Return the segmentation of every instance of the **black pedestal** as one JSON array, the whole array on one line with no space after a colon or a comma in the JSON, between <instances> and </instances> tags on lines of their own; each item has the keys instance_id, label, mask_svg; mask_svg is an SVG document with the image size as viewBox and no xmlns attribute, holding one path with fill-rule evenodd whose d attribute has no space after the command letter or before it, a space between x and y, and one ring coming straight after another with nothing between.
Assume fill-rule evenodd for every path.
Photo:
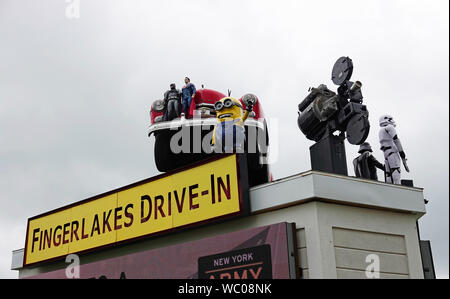
<instances>
[{"instance_id":1,"label":"black pedestal","mask_svg":"<svg viewBox=\"0 0 450 299\"><path fill-rule=\"evenodd\" d=\"M401 180L401 185L409 187L414 187L414 183L413 180Z\"/></svg>"},{"instance_id":2,"label":"black pedestal","mask_svg":"<svg viewBox=\"0 0 450 299\"><path fill-rule=\"evenodd\" d=\"M321 171L326 172L343 175L348 175L346 158L345 146L343 138L336 136L332 135L318 142L310 147L311 165L313 170Z\"/></svg>"}]
</instances>

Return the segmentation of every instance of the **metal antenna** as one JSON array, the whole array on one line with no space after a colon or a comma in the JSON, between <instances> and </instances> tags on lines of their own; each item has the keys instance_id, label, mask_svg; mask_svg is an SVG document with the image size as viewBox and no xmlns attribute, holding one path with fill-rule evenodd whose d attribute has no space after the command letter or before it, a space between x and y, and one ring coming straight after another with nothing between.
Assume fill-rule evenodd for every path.
<instances>
[{"instance_id":1,"label":"metal antenna","mask_svg":"<svg viewBox=\"0 0 450 299\"><path fill-rule=\"evenodd\" d=\"M232 96L231 95L231 91L232 90L228 89L228 97Z\"/></svg>"}]
</instances>

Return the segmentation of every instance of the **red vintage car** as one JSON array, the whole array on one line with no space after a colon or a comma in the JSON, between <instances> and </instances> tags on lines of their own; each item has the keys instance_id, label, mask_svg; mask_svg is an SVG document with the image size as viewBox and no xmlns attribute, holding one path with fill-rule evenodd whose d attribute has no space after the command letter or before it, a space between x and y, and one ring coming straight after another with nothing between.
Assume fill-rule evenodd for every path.
<instances>
[{"instance_id":1,"label":"red vintage car","mask_svg":"<svg viewBox=\"0 0 450 299\"><path fill-rule=\"evenodd\" d=\"M217 122L214 104L226 96L226 95L211 89L201 89L196 92L195 98L191 102L189 118L183 116L171 121L163 121L165 105L163 100L157 100L152 104L150 112L151 124L149 130L148 136L155 135L155 146L154 153L157 169L162 172L170 171L208 158L216 154L209 151L205 151L205 144L211 140L211 134ZM246 131L246 143L245 147L248 154L249 182L251 187L257 185L271 181L271 176L267 162L268 148L269 143L267 127L260 101L256 97L256 102L253 107L253 110L244 124ZM171 140L183 127L190 130L189 149L175 154L171 147ZM240 101L245 110L246 104L241 97ZM249 131L253 132L251 136L255 136L255 131L257 138L249 138ZM199 143L203 143L201 147ZM194 144L194 139L197 144Z\"/></svg>"}]
</instances>

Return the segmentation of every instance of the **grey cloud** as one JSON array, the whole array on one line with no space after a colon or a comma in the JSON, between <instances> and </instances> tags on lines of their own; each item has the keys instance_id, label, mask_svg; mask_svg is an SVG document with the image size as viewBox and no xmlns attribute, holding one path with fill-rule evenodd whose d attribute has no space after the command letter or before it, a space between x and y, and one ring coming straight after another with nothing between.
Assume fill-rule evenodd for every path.
<instances>
[{"instance_id":1,"label":"grey cloud","mask_svg":"<svg viewBox=\"0 0 450 299\"><path fill-rule=\"evenodd\" d=\"M416 185L423 187L429 200L428 213L421 221L422 236L432 240L439 277L448 277L448 142L448 98L448 1L380 1L376 2L344 1L137 1L81 0L80 20L67 20L64 14L67 3L63 0L2 0L0 4L0 196L2 205L0 233L5 241L0 248L0 277L17 277L9 268L12 250L23 246L27 217L157 174L153 161L152 140L146 137L151 101L160 98L171 81L181 85L184 76L189 75L195 83L225 92L229 87L237 97L249 92L259 95L267 116L279 120L279 147L282 153L272 168L275 179L310 169L308 148L311 144L296 127L296 108L309 87L324 83L332 87L330 72L336 57L350 55L356 66L354 76L363 82L363 90L373 128L369 140L377 148L377 116L389 112L397 118L399 132L409 157L412 171L407 177L414 178ZM347 145L349 172L353 174L350 163L358 149ZM381 152L374 153L381 160Z\"/></svg>"}]
</instances>

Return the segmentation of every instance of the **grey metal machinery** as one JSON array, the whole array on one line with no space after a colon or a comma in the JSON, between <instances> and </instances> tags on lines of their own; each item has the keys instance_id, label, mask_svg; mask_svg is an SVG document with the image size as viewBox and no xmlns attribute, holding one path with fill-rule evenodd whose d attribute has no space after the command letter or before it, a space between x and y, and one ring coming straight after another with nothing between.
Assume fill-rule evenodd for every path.
<instances>
[{"instance_id":1,"label":"grey metal machinery","mask_svg":"<svg viewBox=\"0 0 450 299\"><path fill-rule=\"evenodd\" d=\"M367 138L370 132L369 113L366 106L362 104L363 100L361 89L362 83L358 81L354 82L350 81L353 71L353 61L348 57L341 57L336 62L332 71L332 80L334 84L338 86L337 93L327 88L323 83L316 88L310 88L309 94L298 106L299 111L298 120L298 125L303 134L309 139L316 142L310 149L311 163L312 169L315 170L339 174L348 175L344 140L347 139L350 144L357 145L361 145Z\"/></svg>"}]
</instances>

